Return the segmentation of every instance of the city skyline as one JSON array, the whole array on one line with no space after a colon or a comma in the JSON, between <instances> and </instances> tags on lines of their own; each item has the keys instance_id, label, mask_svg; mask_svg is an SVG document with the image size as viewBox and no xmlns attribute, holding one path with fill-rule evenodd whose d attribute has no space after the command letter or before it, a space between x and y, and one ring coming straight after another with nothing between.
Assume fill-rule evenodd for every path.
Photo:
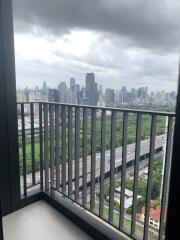
<instances>
[{"instance_id":1,"label":"city skyline","mask_svg":"<svg viewBox=\"0 0 180 240\"><path fill-rule=\"evenodd\" d=\"M145 105L149 104L153 106L154 105L164 106L175 107L176 99L176 91L168 91L163 90L159 91L150 91L147 86L140 87L136 88L131 88L129 89L124 85L117 89L110 88L106 88L100 84L100 86L96 81L96 77L95 73L91 72L86 74L84 78L84 85L77 84L75 77L71 77L68 84L64 81L59 83L56 87L52 88L44 81L42 87L37 87L33 89L26 88L17 90L17 101L31 101L29 102L38 101L43 101L64 103L73 104L85 105L100 106L110 106L131 105Z\"/></svg>"},{"instance_id":2,"label":"city skyline","mask_svg":"<svg viewBox=\"0 0 180 240\"><path fill-rule=\"evenodd\" d=\"M30 88L29 89L41 88L44 82L46 82L50 89L51 88L56 88L60 82L64 82L68 85L66 86L70 86L70 79L75 79L76 83L77 84L78 84L85 87L85 78L86 72L83 73L81 73L81 79L79 78L77 78L73 75L68 75L70 76L65 79L59 80L53 82L50 80L45 80L41 79L38 83L34 81L29 85L25 84L21 85L19 85L17 81L16 88L17 90L20 89ZM126 88L130 90L132 88L140 88L146 86L148 87L148 90L153 92L160 91L167 91L165 92L175 91L177 94L177 86L171 89L165 87L167 86L165 85L162 86L157 88L156 86L152 87L151 87L146 84L140 83L142 84L136 85L132 83L123 84L120 80L115 88L112 84L111 86L111 81L109 81L110 83L109 85L104 84L104 82L99 80L97 76L99 74L95 73L93 74L97 74L96 77L96 81L98 85L102 85L106 87L104 88L116 89L118 88L119 90L122 86L126 86Z\"/></svg>"},{"instance_id":3,"label":"city skyline","mask_svg":"<svg viewBox=\"0 0 180 240\"><path fill-rule=\"evenodd\" d=\"M117 79L110 78L106 80L102 80L100 76L98 79L99 73L96 73L97 77L96 80L99 85L103 85L107 88L111 88L113 89L118 88L124 85L129 89L132 88L143 87L144 85L148 86L149 91L163 91L161 90L169 91L173 91L177 92L177 79L178 75L174 77L174 82L170 85L165 82L162 81L162 84L159 84L158 81L153 81L153 86L152 84L148 84L149 80L146 85L143 81L139 81L137 84L133 83L133 81L122 81L122 79L117 80ZM84 78L85 72L81 72L83 73L74 74L70 74L66 73L63 77L58 77L58 79L64 79L62 80L57 80L57 76L55 80L53 80L49 75L48 79L47 76L43 76L37 79L35 76L35 78L30 80L31 81L24 81L27 77L24 77L23 83L18 79L18 75L16 72L16 88L23 88L21 89L28 87L30 88L41 87L44 81L48 82L49 87L53 88L57 86L59 82L64 81L62 82L66 82L67 85L68 83L70 78L75 78L77 83L80 85L84 85ZM52 75L57 73L58 72L54 72ZM178 72L175 73L178 74ZM162 87L163 84L163 89Z\"/></svg>"}]
</instances>

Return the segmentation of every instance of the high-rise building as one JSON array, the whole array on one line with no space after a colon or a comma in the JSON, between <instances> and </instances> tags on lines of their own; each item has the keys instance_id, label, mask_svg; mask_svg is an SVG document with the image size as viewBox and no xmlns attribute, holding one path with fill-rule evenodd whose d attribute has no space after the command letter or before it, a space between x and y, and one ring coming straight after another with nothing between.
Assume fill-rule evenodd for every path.
<instances>
[{"instance_id":1,"label":"high-rise building","mask_svg":"<svg viewBox=\"0 0 180 240\"><path fill-rule=\"evenodd\" d=\"M48 101L51 102L58 102L59 98L58 94L58 90L56 89L49 89L48 94Z\"/></svg>"},{"instance_id":2,"label":"high-rise building","mask_svg":"<svg viewBox=\"0 0 180 240\"><path fill-rule=\"evenodd\" d=\"M115 96L114 89L108 89L110 88L106 89L105 94L105 104L106 106L110 106L114 105L115 100Z\"/></svg>"},{"instance_id":3,"label":"high-rise building","mask_svg":"<svg viewBox=\"0 0 180 240\"><path fill-rule=\"evenodd\" d=\"M72 104L73 100L72 101L73 95L71 90L70 87L67 91L67 102L68 104Z\"/></svg>"},{"instance_id":4,"label":"high-rise building","mask_svg":"<svg viewBox=\"0 0 180 240\"><path fill-rule=\"evenodd\" d=\"M116 90L114 91L115 97L115 104L117 105L121 103L121 91L120 90Z\"/></svg>"},{"instance_id":5,"label":"high-rise building","mask_svg":"<svg viewBox=\"0 0 180 240\"><path fill-rule=\"evenodd\" d=\"M37 89L29 91L29 102L34 102L41 101L41 91Z\"/></svg>"},{"instance_id":6,"label":"high-rise building","mask_svg":"<svg viewBox=\"0 0 180 240\"><path fill-rule=\"evenodd\" d=\"M75 78L70 78L70 89L73 90L75 86Z\"/></svg>"},{"instance_id":7,"label":"high-rise building","mask_svg":"<svg viewBox=\"0 0 180 240\"><path fill-rule=\"evenodd\" d=\"M75 82L75 78L70 78L70 87L67 91L67 103L73 104L77 104L77 86Z\"/></svg>"},{"instance_id":8,"label":"high-rise building","mask_svg":"<svg viewBox=\"0 0 180 240\"><path fill-rule=\"evenodd\" d=\"M83 105L84 103L84 94L83 87L78 93L77 98L78 104Z\"/></svg>"},{"instance_id":9,"label":"high-rise building","mask_svg":"<svg viewBox=\"0 0 180 240\"><path fill-rule=\"evenodd\" d=\"M121 95L122 93L122 103L126 102L127 100L127 92L128 94L126 87L124 86L122 86Z\"/></svg>"},{"instance_id":10,"label":"high-rise building","mask_svg":"<svg viewBox=\"0 0 180 240\"><path fill-rule=\"evenodd\" d=\"M33 90L29 91L29 102L38 102L42 101L41 90L37 89L39 88L37 87ZM38 105L34 104L34 113L36 116L39 112L39 108Z\"/></svg>"},{"instance_id":11,"label":"high-rise building","mask_svg":"<svg viewBox=\"0 0 180 240\"><path fill-rule=\"evenodd\" d=\"M61 82L58 87L59 93L59 102L62 103L67 103L67 86L65 82Z\"/></svg>"},{"instance_id":12,"label":"high-rise building","mask_svg":"<svg viewBox=\"0 0 180 240\"><path fill-rule=\"evenodd\" d=\"M41 90L42 101L47 101L49 92L48 89L47 83L44 81L43 84L43 86Z\"/></svg>"},{"instance_id":13,"label":"high-rise building","mask_svg":"<svg viewBox=\"0 0 180 240\"><path fill-rule=\"evenodd\" d=\"M148 87L146 85L145 90L145 97L147 101L148 93Z\"/></svg>"},{"instance_id":14,"label":"high-rise building","mask_svg":"<svg viewBox=\"0 0 180 240\"><path fill-rule=\"evenodd\" d=\"M97 94L98 96L97 83L95 81L95 74L93 73L87 73L86 76L86 102L90 105L95 105L96 107L97 103Z\"/></svg>"},{"instance_id":15,"label":"high-rise building","mask_svg":"<svg viewBox=\"0 0 180 240\"><path fill-rule=\"evenodd\" d=\"M137 98L137 94L138 94L136 89L135 88L131 88L131 98L133 99Z\"/></svg>"},{"instance_id":16,"label":"high-rise building","mask_svg":"<svg viewBox=\"0 0 180 240\"><path fill-rule=\"evenodd\" d=\"M29 89L26 87L24 90L25 95L28 103L29 99Z\"/></svg>"},{"instance_id":17,"label":"high-rise building","mask_svg":"<svg viewBox=\"0 0 180 240\"><path fill-rule=\"evenodd\" d=\"M99 86L98 95L98 105L101 106L103 105L103 89L102 85Z\"/></svg>"}]
</instances>

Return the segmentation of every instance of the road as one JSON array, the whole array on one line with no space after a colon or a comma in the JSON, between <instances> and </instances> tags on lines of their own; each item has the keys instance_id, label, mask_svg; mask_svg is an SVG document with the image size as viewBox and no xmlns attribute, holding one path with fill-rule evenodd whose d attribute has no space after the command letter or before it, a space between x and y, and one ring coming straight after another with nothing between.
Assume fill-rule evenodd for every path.
<instances>
[{"instance_id":1,"label":"road","mask_svg":"<svg viewBox=\"0 0 180 240\"><path fill-rule=\"evenodd\" d=\"M146 140L141 141L141 145L140 154L141 157L144 156L144 159L147 159L147 154L149 154L150 144L150 139L146 139ZM133 163L135 156L135 142L131 144L127 145L127 164ZM118 171L119 166L120 168L122 164L122 147L118 147L115 151L115 167ZM101 154L97 152L96 157L95 174L97 180L100 176L100 168ZM108 177L108 174L110 170L110 150L105 151L105 173ZM160 135L156 137L155 145L155 149L159 149L162 148L165 141L165 135ZM90 182L91 178L91 155L87 156L87 182ZM81 157L79 160L79 171L80 185L81 187L82 177L83 161ZM75 175L75 160L73 160L72 163L72 175L74 181ZM28 175L27 176L27 185L31 186L31 174L30 174ZM36 182L39 182L40 178L40 173L36 171ZM66 181L68 181L68 161L66 164ZM21 187L23 184L23 177L21 177ZM62 168L61 163L60 165L60 173Z\"/></svg>"}]
</instances>

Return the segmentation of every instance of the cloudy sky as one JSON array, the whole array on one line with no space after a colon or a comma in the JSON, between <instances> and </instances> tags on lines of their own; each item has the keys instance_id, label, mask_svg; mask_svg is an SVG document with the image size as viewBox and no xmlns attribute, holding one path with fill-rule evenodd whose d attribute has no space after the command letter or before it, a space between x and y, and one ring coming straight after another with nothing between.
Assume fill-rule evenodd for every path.
<instances>
[{"instance_id":1,"label":"cloudy sky","mask_svg":"<svg viewBox=\"0 0 180 240\"><path fill-rule=\"evenodd\" d=\"M60 81L65 81L69 82L69 77L75 77L80 84L84 85L86 72L94 72L96 75L96 81L104 86L117 89L125 85L129 88L147 85L152 90L176 90L177 85L178 67L180 44L180 0L119 0L13 0L14 10L14 20L15 40L16 62L17 86L24 87L26 86L30 87L41 86L44 80L52 87L56 87Z\"/></svg>"}]
</instances>

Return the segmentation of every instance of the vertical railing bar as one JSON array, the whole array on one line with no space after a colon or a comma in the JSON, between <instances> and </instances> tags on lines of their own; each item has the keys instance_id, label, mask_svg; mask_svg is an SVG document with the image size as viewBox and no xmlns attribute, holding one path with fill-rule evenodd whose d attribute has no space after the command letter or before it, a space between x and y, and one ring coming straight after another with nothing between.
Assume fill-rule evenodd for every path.
<instances>
[{"instance_id":1,"label":"vertical railing bar","mask_svg":"<svg viewBox=\"0 0 180 240\"><path fill-rule=\"evenodd\" d=\"M55 161L56 167L56 188L59 189L60 187L60 114L59 107L60 109L59 105L56 105L55 108L55 139L56 143L55 141L56 151Z\"/></svg>"},{"instance_id":2,"label":"vertical railing bar","mask_svg":"<svg viewBox=\"0 0 180 240\"><path fill-rule=\"evenodd\" d=\"M128 131L128 112L124 112L123 119L123 137L122 154L122 164L121 181L121 186L120 203L120 211L119 228L122 229L123 229L124 225L124 213L125 195L125 191L126 173L126 169L127 153L127 149Z\"/></svg>"},{"instance_id":3,"label":"vertical railing bar","mask_svg":"<svg viewBox=\"0 0 180 240\"><path fill-rule=\"evenodd\" d=\"M54 186L55 181L54 176L54 105L52 104L50 104L49 109L49 114L50 130L50 174L51 186Z\"/></svg>"},{"instance_id":4,"label":"vertical railing bar","mask_svg":"<svg viewBox=\"0 0 180 240\"><path fill-rule=\"evenodd\" d=\"M82 175L83 179L83 187L82 198L82 202L83 206L86 206L87 202L87 110L85 107L83 110L83 177Z\"/></svg>"},{"instance_id":5,"label":"vertical railing bar","mask_svg":"<svg viewBox=\"0 0 180 240\"><path fill-rule=\"evenodd\" d=\"M152 183L153 173L153 169L154 153L155 147L156 129L156 115L153 114L152 116L151 125L151 129L150 146L150 153L148 169L148 174L147 189L146 200L145 211L145 215L144 232L143 239L146 240L148 239L149 221L150 210L151 196Z\"/></svg>"},{"instance_id":6,"label":"vertical railing bar","mask_svg":"<svg viewBox=\"0 0 180 240\"><path fill-rule=\"evenodd\" d=\"M104 187L105 171L105 155L106 143L105 139L106 123L106 110L102 110L101 115L101 154L100 171L100 195L99 212L99 216L102 218L104 214Z\"/></svg>"},{"instance_id":7,"label":"vertical railing bar","mask_svg":"<svg viewBox=\"0 0 180 240\"><path fill-rule=\"evenodd\" d=\"M22 132L22 148L23 164L23 182L24 192L24 196L27 196L27 185L26 176L27 172L26 165L26 142L25 127L24 111L24 104L21 104L21 118L22 130L21 128Z\"/></svg>"},{"instance_id":8,"label":"vertical railing bar","mask_svg":"<svg viewBox=\"0 0 180 240\"><path fill-rule=\"evenodd\" d=\"M72 139L72 107L68 107L68 195L71 199L73 193L72 188L72 148L73 144Z\"/></svg>"},{"instance_id":9,"label":"vertical railing bar","mask_svg":"<svg viewBox=\"0 0 180 240\"><path fill-rule=\"evenodd\" d=\"M66 106L63 106L62 104L61 109L61 123L62 129L61 127L62 135L61 133L62 141L61 139L62 146L61 144L62 158L62 193L65 193L66 191Z\"/></svg>"},{"instance_id":10,"label":"vertical railing bar","mask_svg":"<svg viewBox=\"0 0 180 240\"><path fill-rule=\"evenodd\" d=\"M110 160L110 183L109 200L109 222L111 223L113 222L113 218L114 202L114 185L115 167L115 152L116 134L116 111L112 111L111 120L111 143Z\"/></svg>"},{"instance_id":11,"label":"vertical railing bar","mask_svg":"<svg viewBox=\"0 0 180 240\"><path fill-rule=\"evenodd\" d=\"M31 126L31 150L32 166L32 184L34 185L36 184L35 177L35 149L34 134L34 103L30 103L30 110Z\"/></svg>"},{"instance_id":12,"label":"vertical railing bar","mask_svg":"<svg viewBox=\"0 0 180 240\"><path fill-rule=\"evenodd\" d=\"M139 169L140 156L140 152L141 134L141 128L142 114L139 114L138 112L137 117L136 133L136 137L135 154L134 171L134 176L133 193L133 197L132 212L131 229L131 235L133 236L135 233L136 218L137 210L137 203L138 187Z\"/></svg>"},{"instance_id":13,"label":"vertical railing bar","mask_svg":"<svg viewBox=\"0 0 180 240\"><path fill-rule=\"evenodd\" d=\"M93 211L95 210L95 175L96 159L96 109L92 109L92 121L91 138L91 179L90 196L90 210Z\"/></svg>"},{"instance_id":14,"label":"vertical railing bar","mask_svg":"<svg viewBox=\"0 0 180 240\"><path fill-rule=\"evenodd\" d=\"M43 104L44 108L43 106L44 114L44 157L45 173L45 191L48 191L49 189L49 155L48 157L49 153L48 138L49 133L48 135L48 106L50 106L46 103Z\"/></svg>"},{"instance_id":15,"label":"vertical railing bar","mask_svg":"<svg viewBox=\"0 0 180 240\"><path fill-rule=\"evenodd\" d=\"M80 111L79 107L76 107L75 110L75 201L78 201L79 199L79 138L80 122Z\"/></svg>"},{"instance_id":16,"label":"vertical railing bar","mask_svg":"<svg viewBox=\"0 0 180 240\"><path fill-rule=\"evenodd\" d=\"M173 117L169 117L168 122L167 142L166 148L165 165L164 171L163 184L162 196L161 205L160 223L159 232L159 238L157 239L161 240L163 239L164 229L165 210L165 208L166 202L168 190L169 174L169 172L171 160L172 149L173 135Z\"/></svg>"},{"instance_id":17,"label":"vertical railing bar","mask_svg":"<svg viewBox=\"0 0 180 240\"><path fill-rule=\"evenodd\" d=\"M40 163L40 189L43 190L43 131L42 127L43 129L42 122L42 103L39 103L39 141L40 145L39 143Z\"/></svg>"}]
</instances>

